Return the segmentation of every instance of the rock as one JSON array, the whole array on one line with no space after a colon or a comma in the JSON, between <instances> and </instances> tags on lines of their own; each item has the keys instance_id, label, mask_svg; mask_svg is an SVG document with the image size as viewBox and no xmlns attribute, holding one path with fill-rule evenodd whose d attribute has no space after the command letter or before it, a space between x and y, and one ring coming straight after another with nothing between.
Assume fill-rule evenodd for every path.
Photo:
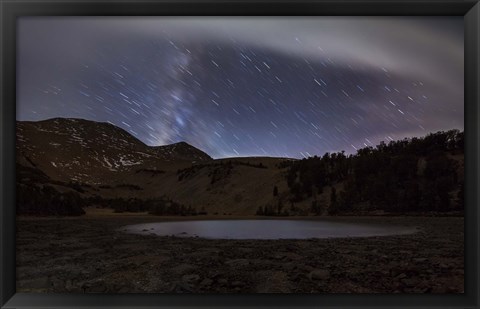
<instances>
[{"instance_id":1,"label":"rock","mask_svg":"<svg viewBox=\"0 0 480 309\"><path fill-rule=\"evenodd\" d=\"M426 287L422 287L424 288L418 288L414 289L414 292L417 293L429 293L431 289L432 288Z\"/></svg>"},{"instance_id":2,"label":"rock","mask_svg":"<svg viewBox=\"0 0 480 309\"><path fill-rule=\"evenodd\" d=\"M72 269L71 271L70 269L69 277L72 278L80 277L82 274L82 270L80 269Z\"/></svg>"},{"instance_id":3,"label":"rock","mask_svg":"<svg viewBox=\"0 0 480 309\"><path fill-rule=\"evenodd\" d=\"M232 260L228 260L224 263L227 264L229 266L233 267L237 267L248 266L250 264L248 260L246 259L234 259Z\"/></svg>"},{"instance_id":4,"label":"rock","mask_svg":"<svg viewBox=\"0 0 480 309\"><path fill-rule=\"evenodd\" d=\"M413 261L417 263L421 263L427 261L427 258L414 258Z\"/></svg>"},{"instance_id":5,"label":"rock","mask_svg":"<svg viewBox=\"0 0 480 309\"><path fill-rule=\"evenodd\" d=\"M219 279L218 282L220 285L225 285L229 282L225 279Z\"/></svg>"},{"instance_id":6,"label":"rock","mask_svg":"<svg viewBox=\"0 0 480 309\"><path fill-rule=\"evenodd\" d=\"M294 264L296 263L285 263L283 267L284 267L285 270L292 271L296 269L297 267L298 266Z\"/></svg>"},{"instance_id":7,"label":"rock","mask_svg":"<svg viewBox=\"0 0 480 309\"><path fill-rule=\"evenodd\" d=\"M447 288L443 286L436 286L432 288L431 292L434 293L439 293L443 294L447 293Z\"/></svg>"},{"instance_id":8,"label":"rock","mask_svg":"<svg viewBox=\"0 0 480 309\"><path fill-rule=\"evenodd\" d=\"M292 252L296 251L299 249L294 245L288 245L285 247L287 251Z\"/></svg>"},{"instance_id":9,"label":"rock","mask_svg":"<svg viewBox=\"0 0 480 309\"><path fill-rule=\"evenodd\" d=\"M200 280L200 276L196 274L187 274L189 275L185 275L182 277L182 281L189 283L195 283L199 281Z\"/></svg>"},{"instance_id":10,"label":"rock","mask_svg":"<svg viewBox=\"0 0 480 309\"><path fill-rule=\"evenodd\" d=\"M25 286L29 288L40 289L44 288L45 289L49 287L50 283L48 277L42 277L44 278L39 278L31 280L25 283Z\"/></svg>"},{"instance_id":11,"label":"rock","mask_svg":"<svg viewBox=\"0 0 480 309\"><path fill-rule=\"evenodd\" d=\"M86 288L86 292L95 293L101 293L106 292L107 288L104 282L100 281L96 281L98 282L93 282L90 286Z\"/></svg>"},{"instance_id":12,"label":"rock","mask_svg":"<svg viewBox=\"0 0 480 309\"><path fill-rule=\"evenodd\" d=\"M458 289L452 286L450 286L447 288L447 292L450 293L457 293L458 291Z\"/></svg>"},{"instance_id":13,"label":"rock","mask_svg":"<svg viewBox=\"0 0 480 309\"><path fill-rule=\"evenodd\" d=\"M210 271L208 276L212 279L215 279L221 274L215 271Z\"/></svg>"},{"instance_id":14,"label":"rock","mask_svg":"<svg viewBox=\"0 0 480 309\"><path fill-rule=\"evenodd\" d=\"M330 278L330 272L327 270L316 269L309 273L309 275L308 275L311 280L326 280Z\"/></svg>"},{"instance_id":15,"label":"rock","mask_svg":"<svg viewBox=\"0 0 480 309\"><path fill-rule=\"evenodd\" d=\"M412 278L412 279L405 278L407 279L402 279L401 281L405 286L410 287L414 287L418 284L418 280Z\"/></svg>"},{"instance_id":16,"label":"rock","mask_svg":"<svg viewBox=\"0 0 480 309\"><path fill-rule=\"evenodd\" d=\"M292 276L291 280L295 282L299 282L306 277L305 276L304 274L296 274Z\"/></svg>"},{"instance_id":17,"label":"rock","mask_svg":"<svg viewBox=\"0 0 480 309\"><path fill-rule=\"evenodd\" d=\"M52 278L51 279L51 283L55 290L58 291L65 289L65 282L62 280L54 277Z\"/></svg>"},{"instance_id":18,"label":"rock","mask_svg":"<svg viewBox=\"0 0 480 309\"><path fill-rule=\"evenodd\" d=\"M73 280L68 279L66 282L65 287L67 291L71 291L74 287L72 281Z\"/></svg>"},{"instance_id":19,"label":"rock","mask_svg":"<svg viewBox=\"0 0 480 309\"><path fill-rule=\"evenodd\" d=\"M244 286L244 283L240 281L233 281L231 284L232 287L240 287Z\"/></svg>"},{"instance_id":20,"label":"rock","mask_svg":"<svg viewBox=\"0 0 480 309\"><path fill-rule=\"evenodd\" d=\"M118 290L118 293L127 293L129 292L129 288L125 286L124 286Z\"/></svg>"},{"instance_id":21,"label":"rock","mask_svg":"<svg viewBox=\"0 0 480 309\"><path fill-rule=\"evenodd\" d=\"M256 277L260 279L259 284L255 287L256 293L289 293L292 287L288 276L284 271L264 270L266 271L257 272Z\"/></svg>"},{"instance_id":22,"label":"rock","mask_svg":"<svg viewBox=\"0 0 480 309\"><path fill-rule=\"evenodd\" d=\"M171 270L172 272L180 275L186 274L192 272L196 269L193 265L187 264L181 264L171 268Z\"/></svg>"},{"instance_id":23,"label":"rock","mask_svg":"<svg viewBox=\"0 0 480 309\"><path fill-rule=\"evenodd\" d=\"M206 278L199 284L202 286L206 286L204 287L210 286L211 286L211 285L213 282L213 280L208 278Z\"/></svg>"},{"instance_id":24,"label":"rock","mask_svg":"<svg viewBox=\"0 0 480 309\"><path fill-rule=\"evenodd\" d=\"M254 249L251 248L241 247L237 249L239 250L239 251L243 253L250 253L254 252Z\"/></svg>"},{"instance_id":25,"label":"rock","mask_svg":"<svg viewBox=\"0 0 480 309\"><path fill-rule=\"evenodd\" d=\"M402 279L407 277L408 276L404 273L399 274L396 278L397 279Z\"/></svg>"},{"instance_id":26,"label":"rock","mask_svg":"<svg viewBox=\"0 0 480 309\"><path fill-rule=\"evenodd\" d=\"M175 286L174 290L177 292L190 292L190 293L194 292L194 290L191 285L188 284L183 282L178 282Z\"/></svg>"}]
</instances>

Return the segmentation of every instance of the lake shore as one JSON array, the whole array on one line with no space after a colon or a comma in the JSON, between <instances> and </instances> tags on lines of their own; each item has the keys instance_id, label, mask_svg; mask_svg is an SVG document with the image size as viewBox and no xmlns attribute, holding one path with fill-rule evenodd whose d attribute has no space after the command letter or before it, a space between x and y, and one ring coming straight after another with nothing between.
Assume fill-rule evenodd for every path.
<instances>
[{"instance_id":1,"label":"lake shore","mask_svg":"<svg viewBox=\"0 0 480 309\"><path fill-rule=\"evenodd\" d=\"M43 217L19 217L17 221L17 292L100 293L462 293L464 289L464 217L274 217L274 219L332 220L337 222L366 223L419 227L418 232L408 235L354 238L291 240L213 240L197 238L183 238L128 234L118 229L126 225L163 221L227 219L268 219L267 217L223 216L165 217L128 213L114 214L108 210L90 209L85 216L63 218Z\"/></svg>"}]
</instances>

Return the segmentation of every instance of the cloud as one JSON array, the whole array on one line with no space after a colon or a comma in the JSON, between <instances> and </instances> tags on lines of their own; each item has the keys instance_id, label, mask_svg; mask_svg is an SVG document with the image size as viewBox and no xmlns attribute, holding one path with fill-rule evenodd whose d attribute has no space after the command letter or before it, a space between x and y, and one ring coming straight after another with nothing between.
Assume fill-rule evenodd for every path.
<instances>
[{"instance_id":1,"label":"cloud","mask_svg":"<svg viewBox=\"0 0 480 309\"><path fill-rule=\"evenodd\" d=\"M140 36L154 38L166 35L185 44L212 42L220 44L226 42L235 42L257 48L263 48L314 61L324 61L327 57L338 64L349 65L356 65L360 68L376 67L437 83L447 87L463 82L463 29L458 26L458 18L426 17L304 17L295 18L265 17L222 18L218 17L181 17L177 18L136 18L100 20L93 22L97 29L105 28L106 33L124 33L133 32Z\"/></svg>"},{"instance_id":2,"label":"cloud","mask_svg":"<svg viewBox=\"0 0 480 309\"><path fill-rule=\"evenodd\" d=\"M303 58L321 61L329 58L337 63L382 68L399 73L434 81L446 86L456 82L463 83L463 29L458 27L458 18L429 17L273 17L84 17L54 18L29 17L21 19L20 38L28 31L33 32L48 45L48 41L59 40L55 47L61 50L68 49L72 58L72 50L78 56L84 55L101 42L114 40L120 42L133 34L138 38L152 40L170 37L176 42L181 42L185 44L235 42L258 48L265 48Z\"/></svg>"}]
</instances>

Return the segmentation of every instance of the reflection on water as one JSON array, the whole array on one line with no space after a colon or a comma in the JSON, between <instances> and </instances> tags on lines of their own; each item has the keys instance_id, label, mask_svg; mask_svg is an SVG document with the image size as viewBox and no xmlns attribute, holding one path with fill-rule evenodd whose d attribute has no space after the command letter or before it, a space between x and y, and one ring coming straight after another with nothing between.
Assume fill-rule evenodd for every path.
<instances>
[{"instance_id":1,"label":"reflection on water","mask_svg":"<svg viewBox=\"0 0 480 309\"><path fill-rule=\"evenodd\" d=\"M359 237L378 236L397 235L415 233L416 227L404 227L368 224L343 223L324 221L292 220L207 220L203 221L192 221L164 222L130 225L121 229L127 232L139 234L155 234L161 236L192 237L198 237L212 239L297 239L320 238Z\"/></svg>"}]
</instances>

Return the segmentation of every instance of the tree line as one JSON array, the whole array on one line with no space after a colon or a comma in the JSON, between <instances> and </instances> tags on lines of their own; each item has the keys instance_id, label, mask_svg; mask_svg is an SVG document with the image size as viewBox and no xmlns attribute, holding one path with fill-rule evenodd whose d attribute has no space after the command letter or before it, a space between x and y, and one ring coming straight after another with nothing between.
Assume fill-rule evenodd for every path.
<instances>
[{"instance_id":1,"label":"tree line","mask_svg":"<svg viewBox=\"0 0 480 309\"><path fill-rule=\"evenodd\" d=\"M208 214L204 207L198 210L197 208L190 205L184 205L174 201L165 196L147 199L131 198L105 198L97 195L86 197L74 191L61 192L51 185L37 185L17 183L16 194L17 215L24 215L47 216L77 216L85 214L84 207L91 206L95 206L101 208L113 208L115 213L132 212L147 212L153 215L178 216L185 216L206 215Z\"/></svg>"},{"instance_id":2,"label":"tree line","mask_svg":"<svg viewBox=\"0 0 480 309\"><path fill-rule=\"evenodd\" d=\"M87 201L76 192L72 191L66 192L60 192L52 186L46 185L42 186L28 185L17 183L16 190L17 215L58 216L77 216L85 214L83 207L88 206Z\"/></svg>"},{"instance_id":3,"label":"tree line","mask_svg":"<svg viewBox=\"0 0 480 309\"><path fill-rule=\"evenodd\" d=\"M313 197L312 212L320 212L327 206L314 198L326 190L330 197L328 203L328 213L335 214L363 210L381 210L393 212L462 210L464 202L463 193L464 181L457 171L459 162L451 157L464 154L464 133L457 130L427 134L424 138L408 138L387 143L381 142L378 146L359 149L356 154L346 156L344 151L337 153L327 153L321 157L316 156L300 160L283 162L279 167L286 169L285 175L290 193L290 200L295 203Z\"/></svg>"},{"instance_id":4,"label":"tree line","mask_svg":"<svg viewBox=\"0 0 480 309\"><path fill-rule=\"evenodd\" d=\"M216 163L196 164L186 168L177 170L178 181L192 178L197 172L204 168L208 168L208 175L210 178L210 184L213 184L217 182L230 176L234 166L246 166L250 167L264 169L268 168L261 162L257 164L249 162L250 161L245 162L239 161L225 160Z\"/></svg>"}]
</instances>

